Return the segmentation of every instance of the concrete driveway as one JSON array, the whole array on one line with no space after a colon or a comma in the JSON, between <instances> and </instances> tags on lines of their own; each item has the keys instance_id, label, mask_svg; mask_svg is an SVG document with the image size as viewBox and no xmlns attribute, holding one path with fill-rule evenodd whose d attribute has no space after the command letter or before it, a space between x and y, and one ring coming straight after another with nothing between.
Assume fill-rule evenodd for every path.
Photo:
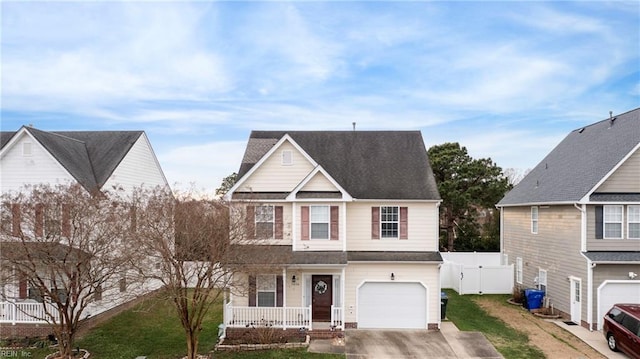
<instances>
[{"instance_id":1,"label":"concrete driveway","mask_svg":"<svg viewBox=\"0 0 640 359\"><path fill-rule=\"evenodd\" d=\"M502 358L481 333L466 332L468 333L437 331L414 330L346 330L345 335L345 353L347 359L360 359L369 358L373 359L426 358Z\"/></svg>"}]
</instances>

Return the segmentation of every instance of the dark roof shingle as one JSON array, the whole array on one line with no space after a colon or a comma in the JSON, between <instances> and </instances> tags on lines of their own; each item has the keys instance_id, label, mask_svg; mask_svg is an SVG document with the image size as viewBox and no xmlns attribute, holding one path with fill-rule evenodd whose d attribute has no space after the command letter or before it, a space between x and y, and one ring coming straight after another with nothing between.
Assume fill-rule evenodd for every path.
<instances>
[{"instance_id":1,"label":"dark roof shingle","mask_svg":"<svg viewBox=\"0 0 640 359\"><path fill-rule=\"evenodd\" d=\"M577 202L590 192L596 185L602 179L640 143L640 108L616 116L613 122L607 119L573 131L566 136L540 163L499 202L498 206L520 205L538 203Z\"/></svg>"},{"instance_id":2,"label":"dark roof shingle","mask_svg":"<svg viewBox=\"0 0 640 359\"><path fill-rule=\"evenodd\" d=\"M325 169L330 176L352 196L359 199L421 199L436 200L440 198L421 133L417 131L253 131L250 136L239 172L239 178L245 175L286 133L315 161Z\"/></svg>"}]
</instances>

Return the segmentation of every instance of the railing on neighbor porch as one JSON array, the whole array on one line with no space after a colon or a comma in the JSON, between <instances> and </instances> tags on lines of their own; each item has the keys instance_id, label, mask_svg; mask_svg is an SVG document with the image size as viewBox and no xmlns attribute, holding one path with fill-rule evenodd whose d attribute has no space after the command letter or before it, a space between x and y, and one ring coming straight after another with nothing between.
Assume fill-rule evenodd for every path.
<instances>
[{"instance_id":1,"label":"railing on neighbor porch","mask_svg":"<svg viewBox=\"0 0 640 359\"><path fill-rule=\"evenodd\" d=\"M48 323L43 318L48 318L48 316L45 312L45 309L42 302L10 302L6 301L4 302L0 302L0 323L8 323L15 324L19 323L38 324ZM49 303L45 303L48 312L55 315L55 319L57 322L59 314L56 307Z\"/></svg>"},{"instance_id":2,"label":"railing on neighbor porch","mask_svg":"<svg viewBox=\"0 0 640 359\"><path fill-rule=\"evenodd\" d=\"M312 329L312 324L311 307L235 307L231 303L227 303L224 312L224 320L227 327L271 326L285 329L288 328L305 328Z\"/></svg>"},{"instance_id":3,"label":"railing on neighbor porch","mask_svg":"<svg viewBox=\"0 0 640 359\"><path fill-rule=\"evenodd\" d=\"M330 325L333 327L343 329L342 317L343 313L343 307L337 307L333 305L331 307L331 318Z\"/></svg>"}]
</instances>

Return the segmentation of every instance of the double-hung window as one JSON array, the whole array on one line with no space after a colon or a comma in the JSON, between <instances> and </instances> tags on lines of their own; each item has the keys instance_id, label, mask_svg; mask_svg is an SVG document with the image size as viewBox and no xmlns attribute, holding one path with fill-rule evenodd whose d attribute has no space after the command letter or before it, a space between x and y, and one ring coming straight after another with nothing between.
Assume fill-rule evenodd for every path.
<instances>
[{"instance_id":1,"label":"double-hung window","mask_svg":"<svg viewBox=\"0 0 640 359\"><path fill-rule=\"evenodd\" d=\"M547 284L547 270L541 269L539 269L538 280L538 289L546 292Z\"/></svg>"},{"instance_id":2,"label":"double-hung window","mask_svg":"<svg viewBox=\"0 0 640 359\"><path fill-rule=\"evenodd\" d=\"M627 214L628 238L633 239L640 239L640 205L631 205L627 207Z\"/></svg>"},{"instance_id":3,"label":"double-hung window","mask_svg":"<svg viewBox=\"0 0 640 359\"><path fill-rule=\"evenodd\" d=\"M330 215L329 206L310 206L310 229L311 239L329 239L329 233Z\"/></svg>"},{"instance_id":4,"label":"double-hung window","mask_svg":"<svg viewBox=\"0 0 640 359\"><path fill-rule=\"evenodd\" d=\"M538 233L538 221L539 211L539 207L535 206L531 206L531 233L536 234Z\"/></svg>"},{"instance_id":5,"label":"double-hung window","mask_svg":"<svg viewBox=\"0 0 640 359\"><path fill-rule=\"evenodd\" d=\"M604 238L609 239L619 239L623 238L622 227L623 229L623 206L619 205L609 205L603 207L604 231Z\"/></svg>"},{"instance_id":6,"label":"double-hung window","mask_svg":"<svg viewBox=\"0 0 640 359\"><path fill-rule=\"evenodd\" d=\"M264 205L255 207L255 230L257 238L272 238L274 233L274 207L270 205Z\"/></svg>"},{"instance_id":7,"label":"double-hung window","mask_svg":"<svg viewBox=\"0 0 640 359\"><path fill-rule=\"evenodd\" d=\"M523 262L521 257L517 257L516 260L516 281L518 284L522 284L523 282Z\"/></svg>"},{"instance_id":8,"label":"double-hung window","mask_svg":"<svg viewBox=\"0 0 640 359\"><path fill-rule=\"evenodd\" d=\"M257 300L256 302L258 307L276 307L276 275L257 275L256 278L256 292Z\"/></svg>"},{"instance_id":9,"label":"double-hung window","mask_svg":"<svg viewBox=\"0 0 640 359\"><path fill-rule=\"evenodd\" d=\"M399 207L395 206L384 206L380 208L380 233L382 238L399 238Z\"/></svg>"}]
</instances>

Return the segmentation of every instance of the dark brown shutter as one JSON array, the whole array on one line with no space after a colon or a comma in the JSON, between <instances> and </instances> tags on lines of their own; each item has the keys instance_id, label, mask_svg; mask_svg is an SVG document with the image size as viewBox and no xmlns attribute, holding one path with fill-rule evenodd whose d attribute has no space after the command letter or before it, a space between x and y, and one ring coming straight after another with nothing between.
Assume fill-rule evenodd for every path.
<instances>
[{"instance_id":1,"label":"dark brown shutter","mask_svg":"<svg viewBox=\"0 0 640 359\"><path fill-rule=\"evenodd\" d=\"M256 305L256 277L250 275L248 279L249 285L248 294L248 298L249 306L251 307L255 307Z\"/></svg>"},{"instance_id":2,"label":"dark brown shutter","mask_svg":"<svg viewBox=\"0 0 640 359\"><path fill-rule=\"evenodd\" d=\"M274 208L275 224L275 229L274 238L277 239L283 239L283 206L275 206Z\"/></svg>"},{"instance_id":3,"label":"dark brown shutter","mask_svg":"<svg viewBox=\"0 0 640 359\"><path fill-rule=\"evenodd\" d=\"M283 307L283 276L279 275L277 276L276 277L276 307Z\"/></svg>"},{"instance_id":4,"label":"dark brown shutter","mask_svg":"<svg viewBox=\"0 0 640 359\"><path fill-rule=\"evenodd\" d=\"M596 239L603 239L603 206L595 206L595 235Z\"/></svg>"},{"instance_id":5,"label":"dark brown shutter","mask_svg":"<svg viewBox=\"0 0 640 359\"><path fill-rule=\"evenodd\" d=\"M399 239L408 239L408 207L400 207L399 230Z\"/></svg>"},{"instance_id":6,"label":"dark brown shutter","mask_svg":"<svg viewBox=\"0 0 640 359\"><path fill-rule=\"evenodd\" d=\"M20 204L14 203L11 208L12 210L12 235L15 236L19 236L21 233L21 217Z\"/></svg>"},{"instance_id":7,"label":"dark brown shutter","mask_svg":"<svg viewBox=\"0 0 640 359\"><path fill-rule=\"evenodd\" d=\"M379 225L380 217L380 208L378 207L372 207L371 227L372 233L372 239L380 239L380 223Z\"/></svg>"},{"instance_id":8,"label":"dark brown shutter","mask_svg":"<svg viewBox=\"0 0 640 359\"><path fill-rule=\"evenodd\" d=\"M23 278L22 277L19 281L19 298L22 299L26 299L28 294L27 291L27 280Z\"/></svg>"},{"instance_id":9,"label":"dark brown shutter","mask_svg":"<svg viewBox=\"0 0 640 359\"><path fill-rule=\"evenodd\" d=\"M307 206L302 206L301 209L301 240L309 240L309 207Z\"/></svg>"},{"instance_id":10,"label":"dark brown shutter","mask_svg":"<svg viewBox=\"0 0 640 359\"><path fill-rule=\"evenodd\" d=\"M35 230L35 235L39 237L43 236L44 213L44 205L42 204L37 204L35 208L35 225L34 232Z\"/></svg>"},{"instance_id":11,"label":"dark brown shutter","mask_svg":"<svg viewBox=\"0 0 640 359\"><path fill-rule=\"evenodd\" d=\"M255 224L255 206L247 206L246 209L246 230L247 238L251 239L255 239L256 237Z\"/></svg>"},{"instance_id":12,"label":"dark brown shutter","mask_svg":"<svg viewBox=\"0 0 640 359\"><path fill-rule=\"evenodd\" d=\"M66 204L65 203L62 207L62 217L61 230L62 236L66 237L70 237L71 235L71 226L70 219L71 215L70 210L70 206Z\"/></svg>"},{"instance_id":13,"label":"dark brown shutter","mask_svg":"<svg viewBox=\"0 0 640 359\"><path fill-rule=\"evenodd\" d=\"M330 209L330 239L333 240L339 240L339 207L337 206L331 206Z\"/></svg>"}]
</instances>

